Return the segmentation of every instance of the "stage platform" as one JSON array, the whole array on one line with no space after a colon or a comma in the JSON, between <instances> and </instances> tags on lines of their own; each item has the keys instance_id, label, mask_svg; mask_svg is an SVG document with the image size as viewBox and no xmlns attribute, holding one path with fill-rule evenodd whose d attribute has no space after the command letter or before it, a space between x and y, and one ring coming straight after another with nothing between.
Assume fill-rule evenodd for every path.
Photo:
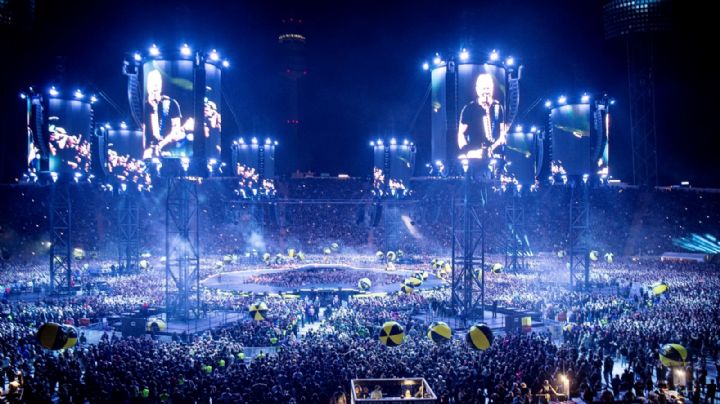
<instances>
[{"instance_id":1,"label":"stage platform","mask_svg":"<svg viewBox=\"0 0 720 404\"><path fill-rule=\"evenodd\" d=\"M280 269L270 268L229 272L213 275L200 282L203 287L235 292L258 294L270 294L293 293L328 291L336 291L361 292L357 285L358 279L375 275L381 277L396 275L403 279L411 277L416 271L399 269L390 271L380 268L361 268L344 265L322 264L311 264L288 269L284 268ZM281 286L269 284L258 283L252 278L265 275L274 276L286 274L291 279L293 272L310 271L314 270L341 271L357 272L357 276L351 276L348 281L316 282ZM381 284L373 284L367 292L376 293L380 292L391 293L398 292L401 286L400 282ZM428 290L443 286L443 281L431 274L416 290Z\"/></svg>"}]
</instances>

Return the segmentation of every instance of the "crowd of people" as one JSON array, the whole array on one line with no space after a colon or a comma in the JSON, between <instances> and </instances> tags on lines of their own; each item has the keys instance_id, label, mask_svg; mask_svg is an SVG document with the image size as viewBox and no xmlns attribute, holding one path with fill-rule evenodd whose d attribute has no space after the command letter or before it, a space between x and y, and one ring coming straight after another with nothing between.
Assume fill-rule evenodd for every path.
<instances>
[{"instance_id":1,"label":"crowd of people","mask_svg":"<svg viewBox=\"0 0 720 404\"><path fill-rule=\"evenodd\" d=\"M417 288L410 294L336 295L264 296L200 286L201 313L219 312L236 314L231 320L192 335L153 332L143 337L122 336L107 319L165 305L165 265L156 227L163 217L157 195L142 195L143 235L148 266L134 271L117 271L112 245L112 197L73 195L92 214L78 218L75 241L89 254L74 264L71 275L73 294L64 296L49 295L47 234L40 225L49 203L41 191L16 187L2 206L27 203L26 214L3 218L1 240L4 253L0 276L4 294L0 304L0 351L4 382L0 399L10 402L96 402L100 397L111 402L349 403L351 379L409 377L424 377L442 403L525 403L571 396L588 401L633 401L666 402L679 393L694 404L715 400L717 368L720 360L720 266L710 262L661 262L656 254L673 248L673 239L693 232L710 233L717 220L712 209L716 194L674 190L600 189L592 195L594 249L617 254L613 262L600 259L591 263L590 289L568 289L567 260L556 253L568 247L561 208L569 195L560 189L547 189L525 196L527 237L534 253L523 271L485 271L485 300L488 306L537 313L545 325L528 332L493 329L496 335L489 349L480 352L468 346L454 314L449 280L437 288ZM329 262L386 268L387 260L375 253L403 250L406 254L396 267L440 276L441 269L430 263L433 258L450 261L452 181L414 181L413 199L382 209L383 219L373 226L374 209L369 186L359 186L356 180L302 179L277 182L278 200L309 201L276 207L271 213L246 206L233 221L226 221L222 198L208 201L204 214L202 277L266 267L262 254L284 254L290 249L307 252L303 262L287 260L250 281L293 287L311 284L354 283L367 276L373 285L403 282L398 273L347 269L315 271L290 269L300 265ZM35 335L40 325L49 322L75 325L80 333L76 347L52 352L40 346ZM503 205L499 199L488 205L490 227L487 263L501 262L505 234ZM396 321L404 327L405 341L397 347L385 346L377 339L383 322ZM666 343L681 344L689 352L684 364L671 370L658 357ZM448 321L455 337L446 343L435 343L426 336L431 321ZM247 307L261 301L269 308L260 318L250 318ZM98 341L88 342L90 332L104 332ZM663 282L668 291L655 292L651 286ZM324 250L334 243L338 245L326 254Z\"/></svg>"}]
</instances>

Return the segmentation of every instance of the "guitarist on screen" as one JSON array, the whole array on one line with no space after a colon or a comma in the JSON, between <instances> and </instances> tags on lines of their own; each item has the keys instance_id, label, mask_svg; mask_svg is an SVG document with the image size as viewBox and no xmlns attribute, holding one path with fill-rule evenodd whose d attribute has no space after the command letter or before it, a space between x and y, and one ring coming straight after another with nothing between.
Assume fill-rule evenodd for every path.
<instances>
[{"instance_id":1,"label":"guitarist on screen","mask_svg":"<svg viewBox=\"0 0 720 404\"><path fill-rule=\"evenodd\" d=\"M192 131L194 126L194 120L191 118L186 121L185 125L181 124L182 116L178 102L174 99L162 94L162 76L159 70L151 70L147 76L147 100L146 107L145 150L142 158L147 159L163 156L163 148L173 143L181 141L185 139L192 140L192 134L187 134L186 131Z\"/></svg>"},{"instance_id":2,"label":"guitarist on screen","mask_svg":"<svg viewBox=\"0 0 720 404\"><path fill-rule=\"evenodd\" d=\"M475 88L477 98L464 106L460 114L460 121L458 127L458 148L469 158L489 158L494 156L496 149L505 143L507 129L502 105L493 97L494 89L494 83L491 74L484 73L477 76Z\"/></svg>"}]
</instances>

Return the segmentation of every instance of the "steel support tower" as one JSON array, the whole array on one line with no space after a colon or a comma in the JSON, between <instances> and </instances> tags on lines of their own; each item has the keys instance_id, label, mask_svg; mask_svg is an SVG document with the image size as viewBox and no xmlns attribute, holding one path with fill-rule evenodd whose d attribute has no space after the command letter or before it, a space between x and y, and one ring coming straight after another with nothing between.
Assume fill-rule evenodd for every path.
<instances>
[{"instance_id":1,"label":"steel support tower","mask_svg":"<svg viewBox=\"0 0 720 404\"><path fill-rule=\"evenodd\" d=\"M185 177L172 177L168 179L166 214L166 227L165 250L166 262L165 301L168 318L176 318L186 320L200 317L200 260L199 237L199 217L197 183L192 179Z\"/></svg>"},{"instance_id":2,"label":"steel support tower","mask_svg":"<svg viewBox=\"0 0 720 404\"><path fill-rule=\"evenodd\" d=\"M507 234L504 265L507 270L515 272L526 268L526 251L523 239L525 235L525 223L524 206L521 191L516 187L511 185L511 189L508 190L505 195L505 220L507 227Z\"/></svg>"},{"instance_id":3,"label":"steel support tower","mask_svg":"<svg viewBox=\"0 0 720 404\"><path fill-rule=\"evenodd\" d=\"M473 319L484 319L485 255L485 230L487 214L486 210L488 191L490 187L490 180L481 175L477 175L479 170L471 164L465 172L463 182L462 198L454 198L452 204L452 256L451 303L453 310L459 317L463 328Z\"/></svg>"},{"instance_id":4,"label":"steel support tower","mask_svg":"<svg viewBox=\"0 0 720 404\"><path fill-rule=\"evenodd\" d=\"M125 271L135 271L139 269L140 228L139 205L139 192L128 190L118 193L116 203L118 238L117 242L118 248L118 268L124 268Z\"/></svg>"},{"instance_id":5,"label":"steel support tower","mask_svg":"<svg viewBox=\"0 0 720 404\"><path fill-rule=\"evenodd\" d=\"M69 190L70 184L65 181L58 182L54 181L51 185L51 195L49 209L50 235L50 263L49 267L50 277L49 289L50 293L57 293L64 289L68 289L72 283L72 204Z\"/></svg>"},{"instance_id":6,"label":"steel support tower","mask_svg":"<svg viewBox=\"0 0 720 404\"><path fill-rule=\"evenodd\" d=\"M578 178L573 178L569 184L570 188L569 215L569 244L568 253L570 261L570 284L573 289L585 289L589 287L590 270L590 250L589 246L590 230L590 205L589 201L590 185L587 180Z\"/></svg>"}]
</instances>

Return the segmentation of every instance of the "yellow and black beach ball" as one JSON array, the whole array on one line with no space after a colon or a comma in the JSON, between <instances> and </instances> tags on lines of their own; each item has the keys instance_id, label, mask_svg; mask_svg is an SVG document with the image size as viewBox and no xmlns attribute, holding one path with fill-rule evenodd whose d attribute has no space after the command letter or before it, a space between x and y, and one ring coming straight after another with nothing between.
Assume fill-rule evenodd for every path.
<instances>
[{"instance_id":1,"label":"yellow and black beach ball","mask_svg":"<svg viewBox=\"0 0 720 404\"><path fill-rule=\"evenodd\" d=\"M368 278L361 278L358 282L358 286L360 290L368 290L372 285L372 283L370 279Z\"/></svg>"},{"instance_id":2,"label":"yellow and black beach ball","mask_svg":"<svg viewBox=\"0 0 720 404\"><path fill-rule=\"evenodd\" d=\"M452 331L446 322L436 321L429 326L427 335L430 340L436 343L443 343L452 340Z\"/></svg>"},{"instance_id":3,"label":"yellow and black beach ball","mask_svg":"<svg viewBox=\"0 0 720 404\"><path fill-rule=\"evenodd\" d=\"M257 321L260 321L265 319L267 315L268 310L268 306L263 302L257 302L249 306L249 312L252 318Z\"/></svg>"},{"instance_id":4,"label":"yellow and black beach ball","mask_svg":"<svg viewBox=\"0 0 720 404\"><path fill-rule=\"evenodd\" d=\"M71 348L76 345L78 337L77 330L71 325L52 323L46 323L41 325L37 332L37 337L41 346L48 349L55 350Z\"/></svg>"},{"instance_id":5,"label":"yellow and black beach ball","mask_svg":"<svg viewBox=\"0 0 720 404\"><path fill-rule=\"evenodd\" d=\"M665 366L670 367L684 366L686 363L688 354L686 348L679 344L672 343L663 345L660 351L659 356L660 360Z\"/></svg>"},{"instance_id":6,"label":"yellow and black beach ball","mask_svg":"<svg viewBox=\"0 0 720 404\"><path fill-rule=\"evenodd\" d=\"M405 335L404 328L398 323L394 321L388 321L383 324L380 334L379 339L382 344L390 347L397 346L403 343Z\"/></svg>"},{"instance_id":7,"label":"yellow and black beach ball","mask_svg":"<svg viewBox=\"0 0 720 404\"><path fill-rule=\"evenodd\" d=\"M485 323L479 323L472 326L468 332L466 336L466 340L471 347L478 350L486 350L492 345L493 337L492 331L490 329Z\"/></svg>"}]
</instances>

